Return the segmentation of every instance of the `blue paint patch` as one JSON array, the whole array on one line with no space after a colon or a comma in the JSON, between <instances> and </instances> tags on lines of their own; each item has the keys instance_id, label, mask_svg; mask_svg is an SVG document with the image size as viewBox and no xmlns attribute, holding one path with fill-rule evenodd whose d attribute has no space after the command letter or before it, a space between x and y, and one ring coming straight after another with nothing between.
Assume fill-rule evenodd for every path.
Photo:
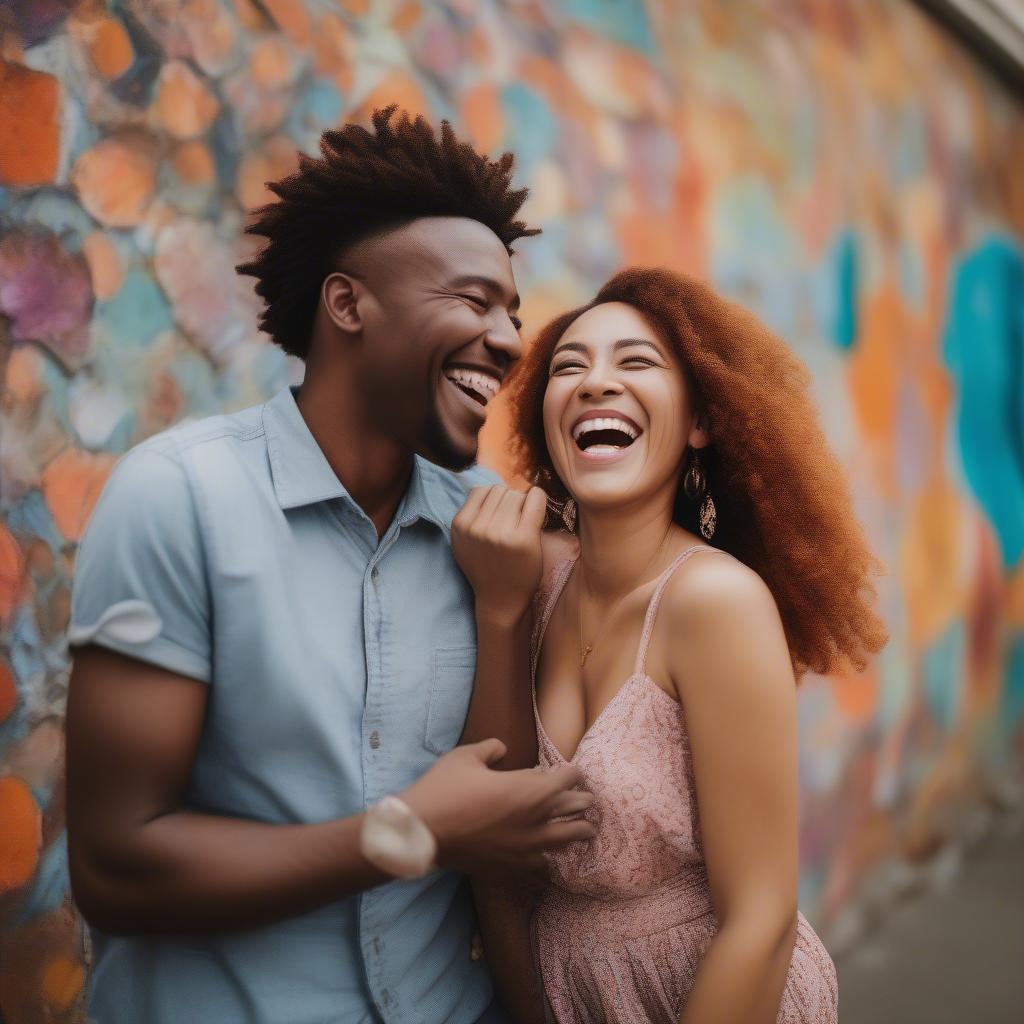
<instances>
[{"instance_id":1,"label":"blue paint patch","mask_svg":"<svg viewBox=\"0 0 1024 1024\"><path fill-rule=\"evenodd\" d=\"M36 537L44 540L55 554L63 548L64 540L55 525L48 507L40 490L31 490L7 512L7 526L12 533L25 537Z\"/></svg>"},{"instance_id":2,"label":"blue paint patch","mask_svg":"<svg viewBox=\"0 0 1024 1024\"><path fill-rule=\"evenodd\" d=\"M286 122L285 131L301 150L313 154L318 154L320 136L323 131L339 124L345 109L344 97L335 84L327 80L317 79L299 97L292 109Z\"/></svg>"},{"instance_id":3,"label":"blue paint patch","mask_svg":"<svg viewBox=\"0 0 1024 1024\"><path fill-rule=\"evenodd\" d=\"M841 349L848 351L852 349L856 340L859 326L858 317L859 263L858 242L856 234L851 230L846 230L840 236L836 244L834 254L836 293L836 302L832 327L832 338Z\"/></svg>"},{"instance_id":4,"label":"blue paint patch","mask_svg":"<svg viewBox=\"0 0 1024 1024\"><path fill-rule=\"evenodd\" d=\"M1024 257L1018 245L1007 239L992 236L970 253L954 271L944 344L944 359L958 386L957 428L960 451L967 483L988 516L998 537L1004 567L1010 568L1018 564L1024 551Z\"/></svg>"},{"instance_id":5,"label":"blue paint patch","mask_svg":"<svg viewBox=\"0 0 1024 1024\"><path fill-rule=\"evenodd\" d=\"M44 853L40 861L25 903L20 907L13 924L22 924L57 910L62 906L69 884L67 857L66 834L62 834Z\"/></svg>"},{"instance_id":6,"label":"blue paint patch","mask_svg":"<svg viewBox=\"0 0 1024 1024\"><path fill-rule=\"evenodd\" d=\"M1011 739L1024 722L1024 632L1017 634L1011 643L1007 659L1006 675L1000 701L1000 707L998 718L1004 744Z\"/></svg>"},{"instance_id":7,"label":"blue paint patch","mask_svg":"<svg viewBox=\"0 0 1024 1024\"><path fill-rule=\"evenodd\" d=\"M936 720L947 733L953 730L959 708L965 671L966 631L963 622L955 622L925 651L922 663L924 700Z\"/></svg>"},{"instance_id":8,"label":"blue paint patch","mask_svg":"<svg viewBox=\"0 0 1024 1024\"><path fill-rule=\"evenodd\" d=\"M610 3L606 0L562 0L561 9L572 19L599 35L653 57L655 51L654 38L644 3L640 0L616 0Z\"/></svg>"},{"instance_id":9,"label":"blue paint patch","mask_svg":"<svg viewBox=\"0 0 1024 1024\"><path fill-rule=\"evenodd\" d=\"M502 103L506 116L506 126L502 149L515 150L518 174L527 178L536 163L545 158L553 151L557 143L559 131L556 119L546 100L536 92L525 85L513 84L502 89Z\"/></svg>"},{"instance_id":10,"label":"blue paint patch","mask_svg":"<svg viewBox=\"0 0 1024 1024\"><path fill-rule=\"evenodd\" d=\"M162 291L143 270L132 270L125 277L120 289L112 299L97 301L94 316L94 329L116 348L130 351L146 347L155 336L172 328L174 324L172 314Z\"/></svg>"}]
</instances>

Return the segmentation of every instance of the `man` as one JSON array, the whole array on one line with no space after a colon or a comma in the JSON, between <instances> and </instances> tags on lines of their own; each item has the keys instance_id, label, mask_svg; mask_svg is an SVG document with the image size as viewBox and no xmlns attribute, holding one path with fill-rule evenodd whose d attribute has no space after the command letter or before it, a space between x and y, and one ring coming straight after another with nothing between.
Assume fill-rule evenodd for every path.
<instances>
[{"instance_id":1,"label":"man","mask_svg":"<svg viewBox=\"0 0 1024 1024\"><path fill-rule=\"evenodd\" d=\"M465 881L454 870L425 871L435 855L408 837L435 844L440 867L499 868L592 833L582 820L550 821L582 808L573 770L551 779L533 771L492 771L505 749L495 740L450 750L459 741L472 691L475 655L472 596L450 553L450 520L483 472L470 469L488 404L521 349L510 244L531 232L514 218L526 194L510 188L511 157L492 163L453 136L388 109L375 113L372 133L354 125L324 135L321 159L303 157L249 230L269 241L240 271L255 277L266 308L261 325L279 345L307 362L304 384L256 408L176 429L142 444L122 460L103 493L78 556L69 640L77 647L68 705L68 823L72 890L96 938L89 1015L100 1023L470 1022L496 1018L489 976L472 951L474 919ZM397 793L411 832L381 823L377 805Z\"/></svg>"}]
</instances>

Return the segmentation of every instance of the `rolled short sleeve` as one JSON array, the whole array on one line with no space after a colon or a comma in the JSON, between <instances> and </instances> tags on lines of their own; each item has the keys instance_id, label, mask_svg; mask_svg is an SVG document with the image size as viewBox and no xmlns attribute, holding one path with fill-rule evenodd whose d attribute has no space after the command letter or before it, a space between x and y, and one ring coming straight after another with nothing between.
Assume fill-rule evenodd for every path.
<instances>
[{"instance_id":1,"label":"rolled short sleeve","mask_svg":"<svg viewBox=\"0 0 1024 1024\"><path fill-rule=\"evenodd\" d=\"M72 647L93 643L206 683L211 679L210 603L199 524L187 477L175 456L144 447L129 454L118 464L103 491L77 553L68 639Z\"/></svg>"}]
</instances>

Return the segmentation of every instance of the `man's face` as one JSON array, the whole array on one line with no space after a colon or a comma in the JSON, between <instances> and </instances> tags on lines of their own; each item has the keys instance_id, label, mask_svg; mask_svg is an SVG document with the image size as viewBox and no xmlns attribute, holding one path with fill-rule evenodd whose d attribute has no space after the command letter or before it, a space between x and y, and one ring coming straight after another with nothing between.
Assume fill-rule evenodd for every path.
<instances>
[{"instance_id":1,"label":"man's face","mask_svg":"<svg viewBox=\"0 0 1024 1024\"><path fill-rule=\"evenodd\" d=\"M366 414L379 431L434 462L452 469L465 468L476 460L479 431L486 419L487 407L522 350L517 312L519 301L508 253L498 237L481 223L466 218L432 217L418 220L359 246L351 258L353 274L361 285L359 308L362 326L357 363Z\"/></svg>"}]
</instances>

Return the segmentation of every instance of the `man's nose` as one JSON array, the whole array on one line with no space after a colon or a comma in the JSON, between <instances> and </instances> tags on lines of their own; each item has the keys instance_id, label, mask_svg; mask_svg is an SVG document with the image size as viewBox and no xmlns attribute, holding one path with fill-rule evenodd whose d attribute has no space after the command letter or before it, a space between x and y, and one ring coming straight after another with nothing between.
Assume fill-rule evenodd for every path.
<instances>
[{"instance_id":1,"label":"man's nose","mask_svg":"<svg viewBox=\"0 0 1024 1024\"><path fill-rule=\"evenodd\" d=\"M503 353L507 362L514 362L522 356L523 350L522 339L511 318L508 314L497 314L495 322L485 336L485 344L493 351Z\"/></svg>"}]
</instances>

